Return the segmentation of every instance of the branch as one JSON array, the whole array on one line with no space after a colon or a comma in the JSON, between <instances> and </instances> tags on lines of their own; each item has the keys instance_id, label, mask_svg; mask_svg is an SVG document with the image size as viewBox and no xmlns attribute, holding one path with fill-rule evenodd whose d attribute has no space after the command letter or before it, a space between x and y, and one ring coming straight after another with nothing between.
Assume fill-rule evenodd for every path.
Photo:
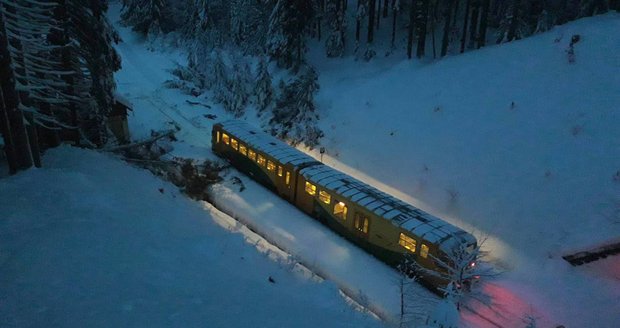
<instances>
[{"instance_id":1,"label":"branch","mask_svg":"<svg viewBox=\"0 0 620 328\"><path fill-rule=\"evenodd\" d=\"M165 137L172 137L176 131L177 130L166 130L168 131L158 132L155 136L143 141L131 144L121 146L112 148L105 149L105 151L114 152L124 150L141 146L148 144L154 143L156 141Z\"/></svg>"}]
</instances>

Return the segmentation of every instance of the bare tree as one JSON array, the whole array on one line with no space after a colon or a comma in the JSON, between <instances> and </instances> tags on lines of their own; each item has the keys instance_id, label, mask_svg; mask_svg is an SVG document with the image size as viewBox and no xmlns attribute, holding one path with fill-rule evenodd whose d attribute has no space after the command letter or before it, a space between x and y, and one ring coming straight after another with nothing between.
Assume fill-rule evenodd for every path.
<instances>
[{"instance_id":1,"label":"bare tree","mask_svg":"<svg viewBox=\"0 0 620 328\"><path fill-rule=\"evenodd\" d=\"M482 279L496 276L498 273L482 259L487 255L481 248L486 239L481 242L473 245L469 245L461 243L454 245L451 249L446 251L441 256L427 255L433 260L437 267L432 270L421 266L414 262L414 269L422 275L445 282L445 286L439 288L445 297L455 303L458 309L460 309L460 304L466 296L477 296L472 294L472 285Z\"/></svg>"},{"instance_id":2,"label":"bare tree","mask_svg":"<svg viewBox=\"0 0 620 328\"><path fill-rule=\"evenodd\" d=\"M432 299L420 293L415 287L419 287L418 281L418 277L414 275L412 270L414 266L415 261L412 256L408 254L397 268L400 274L397 283L399 290L399 301L400 305L399 322L399 328L401 328L413 326L416 321L421 322L426 315L428 302L433 302Z\"/></svg>"}]
</instances>

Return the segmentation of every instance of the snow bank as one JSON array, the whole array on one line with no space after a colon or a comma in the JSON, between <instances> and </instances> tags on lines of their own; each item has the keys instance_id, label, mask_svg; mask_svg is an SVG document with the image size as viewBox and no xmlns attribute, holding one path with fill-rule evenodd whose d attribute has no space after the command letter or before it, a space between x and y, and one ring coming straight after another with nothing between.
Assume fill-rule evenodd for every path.
<instances>
[{"instance_id":1,"label":"snow bank","mask_svg":"<svg viewBox=\"0 0 620 328\"><path fill-rule=\"evenodd\" d=\"M618 282L566 264L560 257L566 253L620 237L619 218L614 210L620 203L620 184L613 177L620 167L620 55L620 14L611 13L573 22L539 35L516 42L486 48L428 64L412 61L390 62L389 58L367 63L355 62L350 58L326 61L314 53L311 60L319 68L321 89L317 97L322 113L322 128L326 133L324 162L353 175L455 224L490 238L485 248L490 251L496 265L508 272L503 276L505 286L559 322L586 326L595 320L600 327L614 327L620 320L620 311L617 306L620 294ZM571 36L581 34L581 41L575 45L576 63L568 63L566 50Z\"/></svg>"},{"instance_id":2,"label":"snow bank","mask_svg":"<svg viewBox=\"0 0 620 328\"><path fill-rule=\"evenodd\" d=\"M243 235L230 233L219 226L220 222L198 203L190 201L176 191L175 187L109 156L91 151L64 147L47 152L44 169L34 169L0 180L0 327L250 327L375 327L379 322L354 310L340 297L336 288L330 283L318 283L292 271L286 263L273 262L245 241Z\"/></svg>"}]
</instances>

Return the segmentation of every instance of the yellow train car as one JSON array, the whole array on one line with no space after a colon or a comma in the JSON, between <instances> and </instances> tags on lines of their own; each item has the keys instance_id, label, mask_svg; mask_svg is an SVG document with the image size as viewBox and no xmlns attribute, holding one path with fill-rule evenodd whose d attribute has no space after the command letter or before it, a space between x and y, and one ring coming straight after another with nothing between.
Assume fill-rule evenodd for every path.
<instances>
[{"instance_id":1,"label":"yellow train car","mask_svg":"<svg viewBox=\"0 0 620 328\"><path fill-rule=\"evenodd\" d=\"M215 153L226 159L235 167L293 204L301 210L315 218L370 253L392 266L397 267L405 258L412 259L421 266L429 270L442 270L435 264L435 259L443 258L455 247L462 245L475 248L476 239L467 232L373 187L328 166L273 137L256 129L242 121L230 120L214 125L212 133L212 148ZM434 288L443 287L447 283L433 275L421 274L422 281Z\"/></svg>"}]
</instances>

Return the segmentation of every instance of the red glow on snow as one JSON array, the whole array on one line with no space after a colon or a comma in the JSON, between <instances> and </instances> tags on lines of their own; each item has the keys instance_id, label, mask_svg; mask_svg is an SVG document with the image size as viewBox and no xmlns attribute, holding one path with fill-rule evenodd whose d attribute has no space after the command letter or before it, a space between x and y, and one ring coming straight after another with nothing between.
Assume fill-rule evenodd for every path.
<instances>
[{"instance_id":1,"label":"red glow on snow","mask_svg":"<svg viewBox=\"0 0 620 328\"><path fill-rule=\"evenodd\" d=\"M522 319L524 313L532 313L541 319L539 323L545 323L544 315L532 307L529 301L522 298L507 287L502 285L487 282L477 288L482 289L482 293L489 296L484 305L481 301L474 299L469 299L462 309L461 314L463 321L467 323L467 327L522 327L523 323Z\"/></svg>"}]
</instances>

